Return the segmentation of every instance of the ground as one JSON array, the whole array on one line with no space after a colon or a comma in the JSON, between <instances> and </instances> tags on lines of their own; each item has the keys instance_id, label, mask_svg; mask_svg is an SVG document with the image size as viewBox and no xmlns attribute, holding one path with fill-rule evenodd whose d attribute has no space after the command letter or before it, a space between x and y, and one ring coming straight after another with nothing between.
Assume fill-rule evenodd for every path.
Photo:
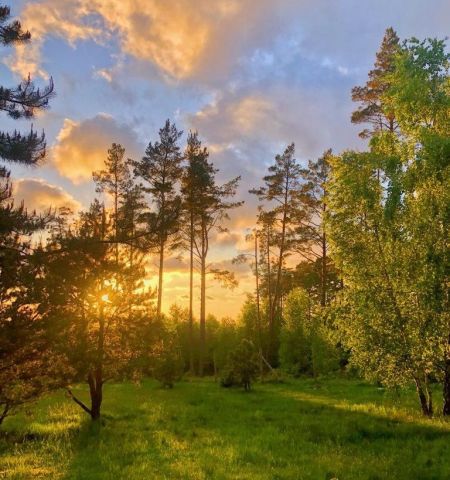
<instances>
[{"instance_id":1,"label":"ground","mask_svg":"<svg viewBox=\"0 0 450 480\"><path fill-rule=\"evenodd\" d=\"M140 385L128 384L112 384L106 386L102 421L93 424L83 412L61 392L44 398L4 421L0 435L0 478L15 479L109 480L184 479L257 479L366 480L387 479L404 480L450 479L450 422L439 418L429 420L421 418L413 390L392 392L354 380L335 379L331 380L293 380L287 383L256 385L251 393L221 388L211 380L182 382L171 389L162 389L155 382L147 381ZM86 389L78 388L78 395L86 395Z\"/></svg>"}]
</instances>

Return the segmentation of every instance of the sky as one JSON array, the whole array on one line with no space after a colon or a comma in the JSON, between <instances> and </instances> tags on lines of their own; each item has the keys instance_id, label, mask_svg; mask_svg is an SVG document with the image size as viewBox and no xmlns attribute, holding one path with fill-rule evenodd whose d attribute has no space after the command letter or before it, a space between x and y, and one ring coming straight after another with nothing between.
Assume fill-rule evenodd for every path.
<instances>
[{"instance_id":1,"label":"sky","mask_svg":"<svg viewBox=\"0 0 450 480\"><path fill-rule=\"evenodd\" d=\"M0 66L1 84L12 85L30 74L37 84L44 84L52 75L57 93L48 110L39 114L33 123L35 129L45 129L48 151L45 163L32 169L14 167L13 171L15 199L37 210L67 205L76 211L87 207L95 195L91 172L100 169L112 142L122 143L129 158L141 158L148 142L157 140L157 132L168 117L183 131L197 130L202 141L210 149L212 161L219 170L218 179L224 182L240 174L242 178L237 197L246 204L231 214L227 233L216 234L210 257L212 264L236 271L240 286L233 291L225 290L211 281L208 291L207 311L219 317L237 316L247 292L252 292L254 280L247 265L233 265L230 259L249 248L244 239L245 233L254 225L257 200L247 193L250 188L257 187L276 153L282 152L288 143L295 142L297 160L303 164L331 147L337 154L345 149L362 149L366 147L357 134L361 128L350 123L352 86L364 84L386 28L392 26L401 38L446 37L450 32L450 2L445 0L221 0L9 0L12 12L32 34L32 44L3 50ZM186 305L188 280L186 259L171 258L167 261L163 302L166 309L173 303ZM0 119L0 129L30 129L28 122L7 120L3 115ZM148 270L149 282L155 282L156 266L150 262Z\"/></svg>"}]
</instances>

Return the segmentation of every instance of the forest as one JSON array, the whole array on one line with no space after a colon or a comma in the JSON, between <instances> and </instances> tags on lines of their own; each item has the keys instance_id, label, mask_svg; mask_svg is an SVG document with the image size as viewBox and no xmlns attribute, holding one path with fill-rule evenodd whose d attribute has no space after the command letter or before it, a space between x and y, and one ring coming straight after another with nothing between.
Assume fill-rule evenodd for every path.
<instances>
[{"instance_id":1,"label":"forest","mask_svg":"<svg viewBox=\"0 0 450 480\"><path fill-rule=\"evenodd\" d=\"M168 118L139 157L131 158L119 140L111 138L102 169L91 171L96 197L83 211L52 207L43 213L14 200L14 181L10 168L16 165L40 168L48 156L47 137L38 130L0 132L0 464L0 478L307 478L316 479L449 478L450 346L448 225L450 217L450 108L449 51L446 39L400 39L393 27L386 29L366 82L348 92L355 106L349 122L358 125L367 149L335 151L323 144L323 155L305 162L297 159L295 143L288 144L261 170L260 184L252 185L238 174L224 182L201 131L183 131ZM248 292L238 318L209 308L209 287L216 283L231 291L240 283L233 268L218 268L210 253L219 233L227 233L229 219L239 217L244 202L235 194L243 186L258 203L257 213L241 243L247 246L229 261L232 266L246 267L252 276L253 290ZM11 120L32 119L36 125L59 93L51 77L43 86L29 77L15 87L0 86L0 108ZM6 6L0 8L0 42L4 51L12 46L33 47L33 37ZM183 257L188 265L187 306L164 293L168 258ZM79 449L84 460L69 460ZM230 452L233 445L244 457Z\"/></svg>"}]
</instances>

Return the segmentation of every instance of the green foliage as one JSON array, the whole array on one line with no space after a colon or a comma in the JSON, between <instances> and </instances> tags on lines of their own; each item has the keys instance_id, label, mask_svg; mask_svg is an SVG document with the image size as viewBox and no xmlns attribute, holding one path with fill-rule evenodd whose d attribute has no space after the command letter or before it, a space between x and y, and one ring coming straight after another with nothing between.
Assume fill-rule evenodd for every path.
<instances>
[{"instance_id":1,"label":"green foliage","mask_svg":"<svg viewBox=\"0 0 450 480\"><path fill-rule=\"evenodd\" d=\"M221 386L225 387L238 386L242 387L247 391L251 389L251 382L255 379L259 369L258 355L254 346L253 343L246 339L242 339L238 346L233 350L229 356L227 364L222 374L221 382Z\"/></svg>"},{"instance_id":2,"label":"green foliage","mask_svg":"<svg viewBox=\"0 0 450 480\"><path fill-rule=\"evenodd\" d=\"M167 339L152 349L153 364L153 370L152 368L153 377L160 382L163 387L172 388L175 382L181 380L184 365L179 350L172 340Z\"/></svg>"},{"instance_id":3,"label":"green foliage","mask_svg":"<svg viewBox=\"0 0 450 480\"><path fill-rule=\"evenodd\" d=\"M306 291L300 288L296 288L289 293L286 299L284 313L284 322L281 333L280 358L281 367L290 374L297 376L304 374L315 376L326 374L337 370L339 357L323 318L322 314L325 310L315 306Z\"/></svg>"},{"instance_id":4,"label":"green foliage","mask_svg":"<svg viewBox=\"0 0 450 480\"><path fill-rule=\"evenodd\" d=\"M448 314L448 299L445 293L448 279L444 266L448 265L449 175L449 101L448 57L443 42L435 40L420 42L414 39L405 43L396 58L395 67L388 75L389 85L381 97L385 110L394 113L401 135L397 136L389 132L380 132L371 140L371 151L366 153L346 152L332 163L332 177L329 183L329 206L328 227L333 257L342 273L345 288L338 301L342 314L338 323L343 341L352 352L351 359L366 375L392 385L399 385L415 381L423 412L429 416L432 412L432 402L428 386L429 378L442 379L445 371L445 385L449 385L450 377Z\"/></svg>"}]
</instances>

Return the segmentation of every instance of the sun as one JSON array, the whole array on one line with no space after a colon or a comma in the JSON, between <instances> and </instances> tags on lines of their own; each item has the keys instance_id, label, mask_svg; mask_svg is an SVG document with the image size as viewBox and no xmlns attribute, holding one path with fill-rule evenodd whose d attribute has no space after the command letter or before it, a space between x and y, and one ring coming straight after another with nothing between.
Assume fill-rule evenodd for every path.
<instances>
[{"instance_id":1,"label":"sun","mask_svg":"<svg viewBox=\"0 0 450 480\"><path fill-rule=\"evenodd\" d=\"M101 296L101 300L106 303L110 302L109 301L109 297L108 294L104 294Z\"/></svg>"}]
</instances>

